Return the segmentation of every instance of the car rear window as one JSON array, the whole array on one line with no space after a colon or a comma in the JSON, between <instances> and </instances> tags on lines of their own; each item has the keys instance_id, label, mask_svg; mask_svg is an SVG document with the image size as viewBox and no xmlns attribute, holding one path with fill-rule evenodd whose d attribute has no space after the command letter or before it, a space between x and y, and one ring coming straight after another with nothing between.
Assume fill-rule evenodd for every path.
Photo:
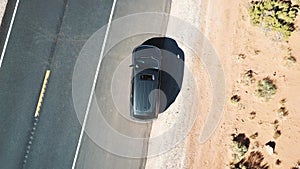
<instances>
[{"instance_id":1,"label":"car rear window","mask_svg":"<svg viewBox=\"0 0 300 169\"><path fill-rule=\"evenodd\" d=\"M150 74L142 74L141 76L140 74L140 79L143 80L149 80L154 81L154 75Z\"/></svg>"}]
</instances>

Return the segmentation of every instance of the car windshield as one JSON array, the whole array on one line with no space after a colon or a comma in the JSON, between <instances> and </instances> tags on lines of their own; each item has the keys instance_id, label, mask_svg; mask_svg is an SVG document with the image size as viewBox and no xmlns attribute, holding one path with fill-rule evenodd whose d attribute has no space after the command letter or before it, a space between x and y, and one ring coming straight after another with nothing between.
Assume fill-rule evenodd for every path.
<instances>
[{"instance_id":1,"label":"car windshield","mask_svg":"<svg viewBox=\"0 0 300 169\"><path fill-rule=\"evenodd\" d=\"M138 68L142 69L149 68L154 68L158 69L159 65L159 60L151 56L152 57L140 57L137 59L136 60L135 67Z\"/></svg>"}]
</instances>

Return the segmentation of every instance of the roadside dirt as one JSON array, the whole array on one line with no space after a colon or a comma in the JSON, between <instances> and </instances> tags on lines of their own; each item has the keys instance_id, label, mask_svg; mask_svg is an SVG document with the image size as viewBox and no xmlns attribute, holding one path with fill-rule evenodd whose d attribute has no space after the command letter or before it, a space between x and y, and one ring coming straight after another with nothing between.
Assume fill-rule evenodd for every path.
<instances>
[{"instance_id":1,"label":"roadside dirt","mask_svg":"<svg viewBox=\"0 0 300 169\"><path fill-rule=\"evenodd\" d=\"M207 0L198 1L194 0L189 0L185 1L172 1L171 14L190 23L194 26L198 27L208 38L215 49L221 61L226 81L226 100L224 108L224 114L218 127L208 141L202 144L198 141L211 105L211 86L207 72L202 62L192 53L187 54L187 64L192 67L192 71L198 85L199 97L198 104L194 104L191 110L198 109L202 113L196 120L193 127L188 136L173 149L161 155L154 157L148 159L146 167L150 169L183 168L193 169L229 168L229 165L233 158L231 149L232 143L232 134L245 133L247 137L257 132L258 136L254 139L250 139L250 146L246 156L252 151L257 150L261 152L264 156L264 162L270 166L270 169L277 168L290 168L296 164L300 156L299 146L300 132L300 127L299 122L300 118L299 107L300 98L298 97L300 86L300 71L299 58L300 48L299 44L300 38L300 30L294 32L288 43L276 40L272 36L272 34L250 24L248 13L249 1L247 0L240 1L230 0L226 1L218 0L211 1ZM274 97L267 102L260 99L256 94L257 86L257 82L265 77L269 77L274 80L277 87L277 91ZM289 113L286 117L282 118L278 115L277 111L283 105L279 102L283 99L287 99L285 105ZM271 155L266 151L265 144L269 141L276 141L275 153ZM296 57L297 61L295 64L288 64L285 58L289 47L292 51L292 55ZM254 71L253 83L248 83L244 78L243 74L250 70ZM279 120L278 128L282 134L277 138L274 138L274 121ZM236 104L231 103L230 99L234 95L238 95L242 99ZM180 101L176 101L172 107L178 110ZM183 102L195 102L195 100L191 100L186 97ZM158 119L153 126L165 122ZM255 117L251 119L251 112L255 112ZM195 38L184 35L183 39ZM300 26L300 20L298 15L297 26ZM196 49L196 53L200 53L202 49ZM281 161L280 165L276 164L277 159ZM178 121L178 119L171 119L168 121ZM151 135L155 135L155 130L152 131ZM184 29L179 32L185 32Z\"/></svg>"}]
</instances>

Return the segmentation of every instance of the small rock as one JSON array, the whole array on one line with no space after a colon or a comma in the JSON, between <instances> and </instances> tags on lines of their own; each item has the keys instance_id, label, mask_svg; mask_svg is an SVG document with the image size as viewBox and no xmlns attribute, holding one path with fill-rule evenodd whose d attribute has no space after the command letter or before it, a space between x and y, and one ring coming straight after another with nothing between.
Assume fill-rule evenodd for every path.
<instances>
[{"instance_id":1,"label":"small rock","mask_svg":"<svg viewBox=\"0 0 300 169\"><path fill-rule=\"evenodd\" d=\"M265 148L269 155L272 155L274 153L273 148L269 146L265 146Z\"/></svg>"},{"instance_id":2,"label":"small rock","mask_svg":"<svg viewBox=\"0 0 300 169\"><path fill-rule=\"evenodd\" d=\"M270 141L264 145L267 145L265 147L268 153L271 155L274 153L276 144L274 141Z\"/></svg>"}]
</instances>

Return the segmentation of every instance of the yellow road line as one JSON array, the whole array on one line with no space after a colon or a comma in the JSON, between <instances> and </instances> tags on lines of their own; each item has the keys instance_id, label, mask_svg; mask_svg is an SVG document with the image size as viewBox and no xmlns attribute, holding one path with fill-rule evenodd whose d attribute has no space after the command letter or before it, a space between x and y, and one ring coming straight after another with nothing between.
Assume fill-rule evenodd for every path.
<instances>
[{"instance_id":1,"label":"yellow road line","mask_svg":"<svg viewBox=\"0 0 300 169\"><path fill-rule=\"evenodd\" d=\"M43 83L40 94L38 102L34 116L34 117L38 117L39 115L40 110L42 105L44 95L47 87L47 83L50 76L51 71L50 70L46 70L46 71Z\"/></svg>"}]
</instances>

